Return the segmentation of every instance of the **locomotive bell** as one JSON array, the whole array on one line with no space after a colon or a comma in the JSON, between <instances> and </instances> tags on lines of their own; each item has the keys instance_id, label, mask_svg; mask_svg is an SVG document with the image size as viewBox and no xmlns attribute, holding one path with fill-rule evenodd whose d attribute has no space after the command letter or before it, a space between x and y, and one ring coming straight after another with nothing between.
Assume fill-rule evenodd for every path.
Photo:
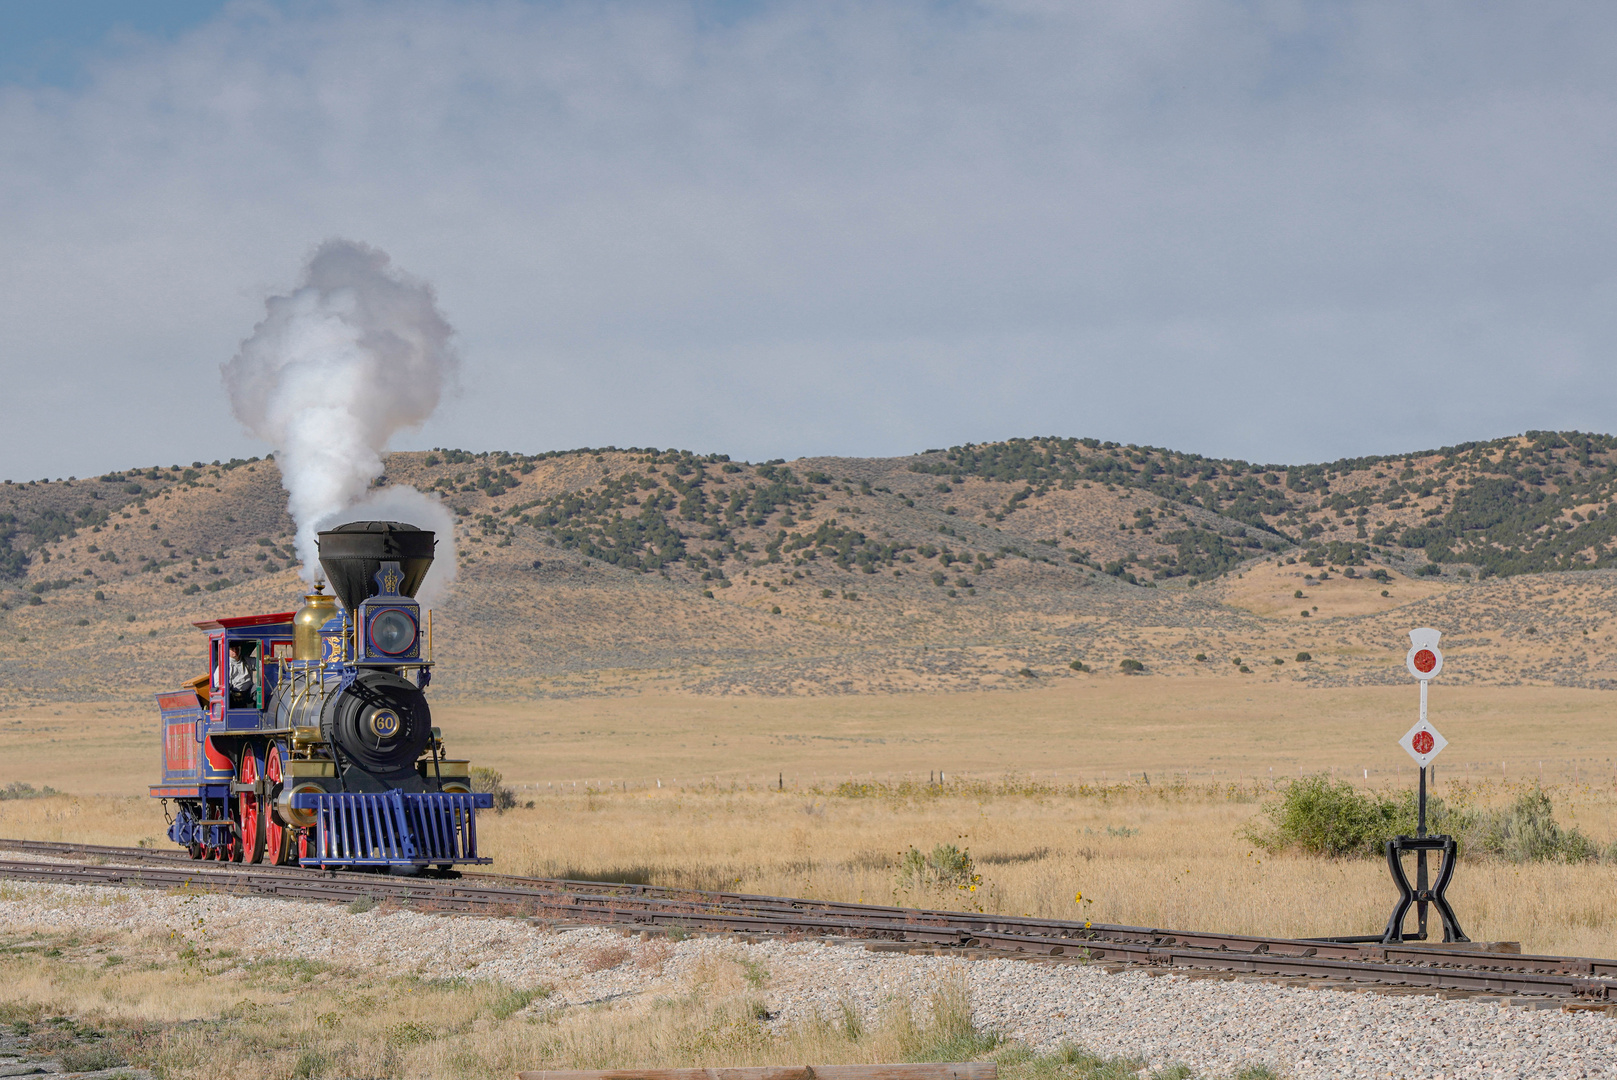
<instances>
[{"instance_id":1,"label":"locomotive bell","mask_svg":"<svg viewBox=\"0 0 1617 1080\"><path fill-rule=\"evenodd\" d=\"M386 521L362 521L346 524L318 534L320 563L344 609L352 613L377 589L375 578L384 561L397 563L402 573L397 592L406 597L414 597L433 561L435 544L434 533L405 523Z\"/></svg>"},{"instance_id":2,"label":"locomotive bell","mask_svg":"<svg viewBox=\"0 0 1617 1080\"><path fill-rule=\"evenodd\" d=\"M337 615L337 598L322 591L323 583L316 582L316 593L304 596L305 604L295 615L293 625L294 661L319 661L322 657L321 629L327 621Z\"/></svg>"}]
</instances>

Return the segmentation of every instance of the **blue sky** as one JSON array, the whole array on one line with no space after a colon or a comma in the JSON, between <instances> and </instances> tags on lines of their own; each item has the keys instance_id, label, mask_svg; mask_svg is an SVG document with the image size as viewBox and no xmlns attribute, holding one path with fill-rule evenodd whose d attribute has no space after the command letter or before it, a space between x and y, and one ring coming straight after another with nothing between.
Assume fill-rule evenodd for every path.
<instances>
[{"instance_id":1,"label":"blue sky","mask_svg":"<svg viewBox=\"0 0 1617 1080\"><path fill-rule=\"evenodd\" d=\"M144 38L170 39L216 15L224 5L223 0L68 0L59 3L48 0L0 0L0 83L70 86L83 79L86 60L132 35Z\"/></svg>"},{"instance_id":2,"label":"blue sky","mask_svg":"<svg viewBox=\"0 0 1617 1080\"><path fill-rule=\"evenodd\" d=\"M459 390L400 445L533 450L599 444L677 446L760 459L808 454L891 454L1020 434L1080 434L1281 463L1415 449L1543 427L1617 431L1617 65L1617 10L1604 5L1163 0L1071 6L1027 0L968 3L529 3L522 0L31 4L0 2L0 475L16 480L264 452L230 415L218 373L321 240L342 236L375 245L435 288L463 360Z\"/></svg>"}]
</instances>

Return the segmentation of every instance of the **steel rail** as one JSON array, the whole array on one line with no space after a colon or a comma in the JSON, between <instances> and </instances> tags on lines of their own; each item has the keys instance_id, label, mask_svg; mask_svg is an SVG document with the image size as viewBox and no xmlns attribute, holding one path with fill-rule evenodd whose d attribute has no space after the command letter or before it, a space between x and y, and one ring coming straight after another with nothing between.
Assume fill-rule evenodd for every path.
<instances>
[{"instance_id":1,"label":"steel rail","mask_svg":"<svg viewBox=\"0 0 1617 1080\"><path fill-rule=\"evenodd\" d=\"M192 861L182 853L53 842L0 840L0 848L124 860L147 865L123 866L0 860L0 877L51 882L195 889L341 903L364 897L393 900L420 910L530 916L550 920L755 933L794 932L886 941L895 949L909 943L1010 955L1040 956L1272 976L1311 976L1358 982L1479 992L1608 998L1617 993L1617 960L1515 954L1414 946L1382 946L1176 931L785 898L480 874L453 879L401 878L373 874Z\"/></svg>"},{"instance_id":2,"label":"steel rail","mask_svg":"<svg viewBox=\"0 0 1617 1080\"><path fill-rule=\"evenodd\" d=\"M929 909L912 909L837 901L811 900L742 893L693 891L660 886L468 873L456 880L481 884L485 882L567 895L569 904L585 906L589 897L664 899L710 912L723 905L743 906L749 914L813 915L851 920L870 930L883 924L910 932L911 939L945 945L967 945L973 935L1010 934L1023 950L1059 956L1034 941L1040 937L1079 938L1092 942L1117 941L1249 952L1267 952L1338 959L1463 965L1617 976L1617 961L1556 957L1536 957L1452 946L1409 944L1389 946L1197 932ZM51 841L0 840L0 847L59 855L85 855L222 869L249 869L238 864L194 861L184 853ZM312 871L281 867L282 872L307 877ZM357 874L354 880L377 882L376 874ZM262 874L276 869L259 865L250 869Z\"/></svg>"},{"instance_id":3,"label":"steel rail","mask_svg":"<svg viewBox=\"0 0 1617 1080\"><path fill-rule=\"evenodd\" d=\"M918 921L951 931L936 935L939 942L947 941L951 935L990 932L1039 935L1055 932L1060 936L1187 944L1250 951L1261 946L1310 950L1310 954L1351 958L1364 955L1369 945L1211 933L1190 933L1165 929L933 909L906 908L839 901L806 899L721 891L702 891L655 885L502 875L483 872L464 872L456 881L498 883L525 888L557 889L573 894L675 899L692 904L743 904L750 910L793 914L807 912L867 921L889 919L911 926ZM60 842L0 839L0 848L60 855L87 855L218 868L241 868L241 864L194 861L184 852ZM1400 950L1411 955L1422 951L1422 946L1410 945ZM360 880L377 881L376 875L362 874ZM289 872L306 875L310 870L287 868ZM260 865L253 868L266 873L272 868ZM1614 960L1611 972L1617 976L1617 964ZM1441 950L1445 956L1455 950Z\"/></svg>"},{"instance_id":4,"label":"steel rail","mask_svg":"<svg viewBox=\"0 0 1617 1080\"><path fill-rule=\"evenodd\" d=\"M816 928L823 929L826 918L851 920L859 931L903 930L907 939L944 945L969 945L973 937L1003 941L999 948L1058 956L1077 939L1095 943L1110 941L1338 959L1437 964L1494 969L1617 976L1617 961L1552 956L1540 957L1433 945L1384 946L1171 930L926 909L910 909L835 901L820 901L737 893L691 891L658 886L519 877L479 873L462 875L460 882L498 883L522 890L507 902L533 903L536 888L542 895L561 899L577 914L607 898L675 901L680 917L689 917L694 910L716 916L724 905L742 906L748 915L766 914L778 917L765 924L745 924L752 929L775 925L780 915L800 921L804 915L814 914ZM49 841L0 840L0 846L43 853L87 855L195 866L221 870L288 873L304 880L311 870L193 861L184 853ZM372 874L353 874L352 880L374 883L381 879ZM1041 944L1039 940L1052 937L1070 940Z\"/></svg>"}]
</instances>

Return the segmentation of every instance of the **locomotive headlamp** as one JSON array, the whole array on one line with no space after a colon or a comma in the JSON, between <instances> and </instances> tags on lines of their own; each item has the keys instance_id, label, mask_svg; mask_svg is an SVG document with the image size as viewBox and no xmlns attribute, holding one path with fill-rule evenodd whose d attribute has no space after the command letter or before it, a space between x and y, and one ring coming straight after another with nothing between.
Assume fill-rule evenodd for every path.
<instances>
[{"instance_id":1,"label":"locomotive headlamp","mask_svg":"<svg viewBox=\"0 0 1617 1080\"><path fill-rule=\"evenodd\" d=\"M370 642L380 652L394 656L407 652L414 644L418 633L416 623L407 612L397 608L387 608L374 615L370 620L369 631Z\"/></svg>"}]
</instances>

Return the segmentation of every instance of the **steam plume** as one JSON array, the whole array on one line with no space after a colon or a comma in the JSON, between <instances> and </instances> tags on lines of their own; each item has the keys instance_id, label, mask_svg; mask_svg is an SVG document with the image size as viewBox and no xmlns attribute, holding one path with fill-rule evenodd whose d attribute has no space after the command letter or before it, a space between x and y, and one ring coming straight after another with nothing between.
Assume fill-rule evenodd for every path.
<instances>
[{"instance_id":1,"label":"steam plume","mask_svg":"<svg viewBox=\"0 0 1617 1080\"><path fill-rule=\"evenodd\" d=\"M266 300L267 314L222 371L234 413L253 434L274 446L296 531L295 543L305 579L312 584L318 573L316 534L322 528L371 516L403 521L438 532L438 555L422 593L436 594L454 575L453 521L436 499L409 488L369 490L371 482L384 471L383 456L394 433L423 424L457 374L458 358L450 343L453 330L438 310L433 288L392 268L386 253L362 243L333 239L322 243L308 262L302 283L293 292Z\"/></svg>"}]
</instances>

